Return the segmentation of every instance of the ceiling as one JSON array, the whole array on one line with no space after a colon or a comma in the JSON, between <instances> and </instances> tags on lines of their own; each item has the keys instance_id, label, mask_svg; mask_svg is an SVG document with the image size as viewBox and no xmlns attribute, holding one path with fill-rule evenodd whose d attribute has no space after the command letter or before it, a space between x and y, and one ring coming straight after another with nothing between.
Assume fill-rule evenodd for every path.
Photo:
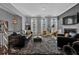
<instances>
[{"instance_id":1,"label":"ceiling","mask_svg":"<svg viewBox=\"0 0 79 59\"><path fill-rule=\"evenodd\" d=\"M22 16L23 14L15 8L12 4L8 3L0 3L0 8L14 15L17 15Z\"/></svg>"},{"instance_id":2,"label":"ceiling","mask_svg":"<svg viewBox=\"0 0 79 59\"><path fill-rule=\"evenodd\" d=\"M27 16L56 16L60 15L71 8L77 4L75 3L11 3L16 9L24 15Z\"/></svg>"}]
</instances>

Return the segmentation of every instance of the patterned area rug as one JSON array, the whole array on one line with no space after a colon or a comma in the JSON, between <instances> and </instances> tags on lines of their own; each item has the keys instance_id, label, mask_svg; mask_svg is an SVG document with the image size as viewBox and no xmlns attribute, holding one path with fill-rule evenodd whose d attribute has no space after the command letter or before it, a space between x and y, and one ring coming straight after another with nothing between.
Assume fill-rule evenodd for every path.
<instances>
[{"instance_id":1,"label":"patterned area rug","mask_svg":"<svg viewBox=\"0 0 79 59\"><path fill-rule=\"evenodd\" d=\"M55 55L56 55L60 53L57 48L57 40L53 38L49 37L43 37L42 40L41 44L40 42L36 43L33 42L33 39L31 40L30 41L27 46L26 44L25 47L18 51L16 54L21 55L52 55L50 54Z\"/></svg>"}]
</instances>

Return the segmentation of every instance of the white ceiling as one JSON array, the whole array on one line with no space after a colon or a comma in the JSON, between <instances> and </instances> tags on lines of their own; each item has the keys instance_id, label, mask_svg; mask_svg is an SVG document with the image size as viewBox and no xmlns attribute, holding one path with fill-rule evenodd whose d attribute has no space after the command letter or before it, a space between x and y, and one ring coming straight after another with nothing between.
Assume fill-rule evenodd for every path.
<instances>
[{"instance_id":1,"label":"white ceiling","mask_svg":"<svg viewBox=\"0 0 79 59\"><path fill-rule=\"evenodd\" d=\"M37 15L44 16L57 16L63 13L69 9L76 5L76 3L12 3L13 6L24 15L27 16L27 15L30 16L39 16Z\"/></svg>"},{"instance_id":2,"label":"white ceiling","mask_svg":"<svg viewBox=\"0 0 79 59\"><path fill-rule=\"evenodd\" d=\"M22 13L16 9L12 4L8 3L0 3L0 8L3 9L8 12L14 15L17 15L22 16L24 14L20 14Z\"/></svg>"}]
</instances>

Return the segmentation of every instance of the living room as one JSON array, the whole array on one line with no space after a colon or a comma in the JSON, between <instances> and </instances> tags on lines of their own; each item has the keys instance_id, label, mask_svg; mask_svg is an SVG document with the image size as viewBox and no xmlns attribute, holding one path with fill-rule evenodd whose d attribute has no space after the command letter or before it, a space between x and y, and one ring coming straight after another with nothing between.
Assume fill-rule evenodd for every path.
<instances>
[{"instance_id":1,"label":"living room","mask_svg":"<svg viewBox=\"0 0 79 59\"><path fill-rule=\"evenodd\" d=\"M5 54L6 56L6 54L11 55L75 55L79 54L79 52L78 47L79 47L78 45L76 49L75 44L79 45L78 39L79 41L79 27L78 29L79 25L79 4L77 3L54 3L56 4L52 3L40 3L36 4L30 3L29 4L25 3L11 3L5 4L7 3L3 3L1 4L0 5L0 14L1 12L0 18L1 22L0 20L0 36L1 40L0 38L1 55ZM72 51L69 52L70 48ZM67 48L69 49L66 49Z\"/></svg>"}]
</instances>

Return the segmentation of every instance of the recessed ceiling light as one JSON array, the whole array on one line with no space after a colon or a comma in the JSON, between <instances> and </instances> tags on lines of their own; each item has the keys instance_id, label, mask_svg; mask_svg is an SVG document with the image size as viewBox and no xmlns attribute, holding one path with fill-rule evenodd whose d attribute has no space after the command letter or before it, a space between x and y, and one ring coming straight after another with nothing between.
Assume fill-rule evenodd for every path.
<instances>
[{"instance_id":1,"label":"recessed ceiling light","mask_svg":"<svg viewBox=\"0 0 79 59\"><path fill-rule=\"evenodd\" d=\"M45 11L47 9L43 8L42 7L42 11Z\"/></svg>"}]
</instances>

